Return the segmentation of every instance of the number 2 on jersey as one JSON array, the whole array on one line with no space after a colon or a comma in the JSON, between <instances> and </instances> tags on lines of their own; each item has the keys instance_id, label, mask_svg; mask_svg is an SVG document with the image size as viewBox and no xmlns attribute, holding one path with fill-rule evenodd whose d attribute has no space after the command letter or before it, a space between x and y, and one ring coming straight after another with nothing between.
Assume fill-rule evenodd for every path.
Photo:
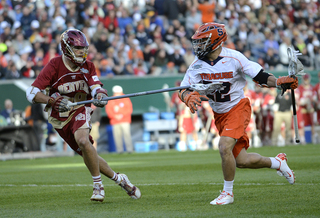
<instances>
[{"instance_id":1,"label":"number 2 on jersey","mask_svg":"<svg viewBox=\"0 0 320 218\"><path fill-rule=\"evenodd\" d=\"M227 82L223 82L224 89L220 91L215 92L213 95L208 95L206 96L216 102L226 102L231 100L230 94L228 94L230 90L231 83Z\"/></svg>"}]
</instances>

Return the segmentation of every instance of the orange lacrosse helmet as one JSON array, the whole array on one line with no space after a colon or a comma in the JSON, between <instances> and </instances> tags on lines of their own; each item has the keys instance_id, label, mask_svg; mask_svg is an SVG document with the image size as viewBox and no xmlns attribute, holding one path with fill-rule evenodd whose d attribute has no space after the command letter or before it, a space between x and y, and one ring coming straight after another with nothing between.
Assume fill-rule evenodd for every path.
<instances>
[{"instance_id":1,"label":"orange lacrosse helmet","mask_svg":"<svg viewBox=\"0 0 320 218\"><path fill-rule=\"evenodd\" d=\"M194 51L197 57L200 59L204 58L206 55L214 51L219 48L222 44L224 42L227 40L227 33L224 24L220 24L212 22L210 23L201 24L193 36L191 37Z\"/></svg>"}]
</instances>

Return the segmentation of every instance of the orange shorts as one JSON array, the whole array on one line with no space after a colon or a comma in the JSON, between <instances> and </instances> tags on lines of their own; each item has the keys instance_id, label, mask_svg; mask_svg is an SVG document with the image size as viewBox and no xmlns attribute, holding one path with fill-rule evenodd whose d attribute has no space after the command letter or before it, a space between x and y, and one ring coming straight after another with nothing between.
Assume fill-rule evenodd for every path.
<instances>
[{"instance_id":1,"label":"orange shorts","mask_svg":"<svg viewBox=\"0 0 320 218\"><path fill-rule=\"evenodd\" d=\"M248 149L249 147L249 139L245 131L250 121L251 115L251 107L250 102L248 98L245 98L240 100L238 104L228 112L223 114L219 114L214 112L215 123L218 130L220 136L225 136L237 139L237 141L233 149L233 154L235 158L237 157L243 148Z\"/></svg>"}]
</instances>

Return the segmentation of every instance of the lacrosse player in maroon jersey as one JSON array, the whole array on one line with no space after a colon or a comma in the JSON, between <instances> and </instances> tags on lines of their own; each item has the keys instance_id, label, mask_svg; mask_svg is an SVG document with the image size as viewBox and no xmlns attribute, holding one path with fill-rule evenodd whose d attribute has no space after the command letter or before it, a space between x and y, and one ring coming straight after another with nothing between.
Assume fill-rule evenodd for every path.
<instances>
[{"instance_id":1,"label":"lacrosse player in maroon jersey","mask_svg":"<svg viewBox=\"0 0 320 218\"><path fill-rule=\"evenodd\" d=\"M107 90L101 87L103 86L96 74L96 70L93 63L87 60L88 49L89 45L85 35L80 31L73 28L62 33L60 40L61 45L62 55L51 59L49 63L45 66L33 83L26 91L26 96L29 102L34 103L42 103L46 104L45 110L48 112L48 120L53 126L59 134L68 144L73 150L83 157L84 162L91 174L93 179L93 194L91 198L92 201L103 201L105 196L104 188L102 182L100 173L115 181L128 195L134 199L139 199L141 196L141 192L136 186L132 185L126 175L116 173L112 170L104 159L100 157L93 146L93 139L89 134L91 127L90 119L93 111L89 104L75 106L73 107L68 106L68 102L77 102L87 100L94 98L93 104L98 107L104 107L108 102L101 99L107 97Z\"/></svg>"}]
</instances>

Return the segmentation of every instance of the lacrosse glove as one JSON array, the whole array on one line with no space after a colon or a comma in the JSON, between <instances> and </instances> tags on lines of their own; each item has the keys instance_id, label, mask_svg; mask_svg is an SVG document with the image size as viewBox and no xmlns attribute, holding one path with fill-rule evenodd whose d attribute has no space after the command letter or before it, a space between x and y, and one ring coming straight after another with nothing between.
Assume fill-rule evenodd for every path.
<instances>
[{"instance_id":1,"label":"lacrosse glove","mask_svg":"<svg viewBox=\"0 0 320 218\"><path fill-rule=\"evenodd\" d=\"M293 90L297 88L298 86L298 79L297 77L283 76L284 77L279 77L276 81L276 87L281 90L281 95L285 94L284 93L287 89L291 89Z\"/></svg>"},{"instance_id":2,"label":"lacrosse glove","mask_svg":"<svg viewBox=\"0 0 320 218\"><path fill-rule=\"evenodd\" d=\"M102 88L99 88L96 92L96 93L94 97L93 104L97 107L103 107L109 102L107 101L102 101L102 99L108 97L107 92L108 91Z\"/></svg>"},{"instance_id":3,"label":"lacrosse glove","mask_svg":"<svg viewBox=\"0 0 320 218\"><path fill-rule=\"evenodd\" d=\"M201 101L204 100L209 100L206 96L202 95L201 95L196 91L191 92L187 92L187 90L181 90L181 92L179 92L179 97L189 108L191 112L191 113L195 113L196 110L197 112L197 106L201 106Z\"/></svg>"},{"instance_id":4,"label":"lacrosse glove","mask_svg":"<svg viewBox=\"0 0 320 218\"><path fill-rule=\"evenodd\" d=\"M65 98L63 97L58 93L54 93L49 99L46 106L44 110L47 111L48 111L49 108L51 108L56 111L59 112L66 112L71 110L71 108L72 107L68 106L69 101Z\"/></svg>"}]
</instances>

